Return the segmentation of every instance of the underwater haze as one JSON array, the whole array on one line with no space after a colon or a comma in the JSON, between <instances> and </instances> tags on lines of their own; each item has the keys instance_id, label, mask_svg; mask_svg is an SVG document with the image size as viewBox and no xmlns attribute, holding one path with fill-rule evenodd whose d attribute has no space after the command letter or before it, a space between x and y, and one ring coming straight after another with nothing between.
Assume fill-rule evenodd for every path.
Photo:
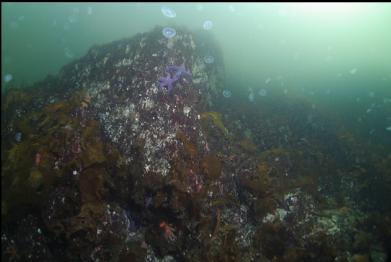
<instances>
[{"instance_id":1,"label":"underwater haze","mask_svg":"<svg viewBox=\"0 0 391 262\"><path fill-rule=\"evenodd\" d=\"M278 3L208 3L204 2L184 3L165 2L145 3L2 3L2 59L2 260L14 261L165 261L390 261L391 234L391 3Z\"/></svg>"},{"instance_id":2,"label":"underwater haze","mask_svg":"<svg viewBox=\"0 0 391 262\"><path fill-rule=\"evenodd\" d=\"M332 111L342 116L347 112L347 117L343 121L354 126L358 119L367 118L366 111L373 107L390 107L391 91L391 35L390 31L391 17L391 4L387 3L211 3L63 3L56 4L44 3L2 3L2 92L12 83L5 81L7 76L12 75L13 85L27 85L44 78L48 74L56 74L61 67L72 60L83 56L92 45L104 43L150 30L157 25L165 26L170 25L185 26L191 30L200 30L207 19L213 22L212 34L223 52L227 88L234 90L234 96L248 95L251 87L257 94L262 88L268 91L284 93L288 96L304 96L320 106L324 105ZM378 135L390 143L389 136L385 130L391 123L389 117L378 121L369 120L373 126L361 131ZM162 15L161 6L168 6L175 10L176 16L172 18Z\"/></svg>"}]
</instances>

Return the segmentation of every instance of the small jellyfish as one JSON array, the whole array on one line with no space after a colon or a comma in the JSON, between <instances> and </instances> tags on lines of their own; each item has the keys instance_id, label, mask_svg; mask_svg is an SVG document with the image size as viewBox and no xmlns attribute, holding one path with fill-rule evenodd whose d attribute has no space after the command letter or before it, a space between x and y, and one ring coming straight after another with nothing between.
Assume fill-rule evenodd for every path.
<instances>
[{"instance_id":1,"label":"small jellyfish","mask_svg":"<svg viewBox=\"0 0 391 262\"><path fill-rule=\"evenodd\" d=\"M372 91L370 92L369 93L369 97L373 98L375 95L376 94Z\"/></svg>"},{"instance_id":2,"label":"small jellyfish","mask_svg":"<svg viewBox=\"0 0 391 262\"><path fill-rule=\"evenodd\" d=\"M209 20L206 20L205 22L204 20L203 27L205 30L211 30L213 26L213 22Z\"/></svg>"},{"instance_id":3,"label":"small jellyfish","mask_svg":"<svg viewBox=\"0 0 391 262\"><path fill-rule=\"evenodd\" d=\"M4 81L7 83L11 81L13 78L12 74L6 74L4 77Z\"/></svg>"},{"instance_id":4,"label":"small jellyfish","mask_svg":"<svg viewBox=\"0 0 391 262\"><path fill-rule=\"evenodd\" d=\"M250 93L248 97L248 98L250 102L254 102L254 93Z\"/></svg>"},{"instance_id":5,"label":"small jellyfish","mask_svg":"<svg viewBox=\"0 0 391 262\"><path fill-rule=\"evenodd\" d=\"M73 52L67 47L64 49L65 56L68 58L73 58L74 56Z\"/></svg>"},{"instance_id":6,"label":"small jellyfish","mask_svg":"<svg viewBox=\"0 0 391 262\"><path fill-rule=\"evenodd\" d=\"M204 61L206 64L210 64L214 63L214 57L210 55L208 55L204 57Z\"/></svg>"},{"instance_id":7,"label":"small jellyfish","mask_svg":"<svg viewBox=\"0 0 391 262\"><path fill-rule=\"evenodd\" d=\"M17 143L21 142L22 138L22 133L21 132L17 132L15 135L15 137L14 137L16 142L19 142Z\"/></svg>"},{"instance_id":8,"label":"small jellyfish","mask_svg":"<svg viewBox=\"0 0 391 262\"><path fill-rule=\"evenodd\" d=\"M272 80L270 77L265 80L265 84L269 84Z\"/></svg>"},{"instance_id":9,"label":"small jellyfish","mask_svg":"<svg viewBox=\"0 0 391 262\"><path fill-rule=\"evenodd\" d=\"M202 11L204 8L204 6L200 4L199 3L196 7L196 8L198 11Z\"/></svg>"},{"instance_id":10,"label":"small jellyfish","mask_svg":"<svg viewBox=\"0 0 391 262\"><path fill-rule=\"evenodd\" d=\"M236 11L234 6L232 5L227 6L229 7L230 12L235 12Z\"/></svg>"},{"instance_id":11,"label":"small jellyfish","mask_svg":"<svg viewBox=\"0 0 391 262\"><path fill-rule=\"evenodd\" d=\"M164 28L163 28L162 32L165 37L168 38L173 38L176 34L176 30L170 27L166 27Z\"/></svg>"},{"instance_id":12,"label":"small jellyfish","mask_svg":"<svg viewBox=\"0 0 391 262\"><path fill-rule=\"evenodd\" d=\"M353 75L357 72L357 68L354 68L349 71L350 73L351 74Z\"/></svg>"},{"instance_id":13,"label":"small jellyfish","mask_svg":"<svg viewBox=\"0 0 391 262\"><path fill-rule=\"evenodd\" d=\"M168 7L164 6L162 7L161 8L161 12L162 12L164 16L171 18L175 18L176 16L176 12L172 9Z\"/></svg>"},{"instance_id":14,"label":"small jellyfish","mask_svg":"<svg viewBox=\"0 0 391 262\"><path fill-rule=\"evenodd\" d=\"M258 94L261 96L266 96L267 95L267 91L265 89L261 89L261 91L260 89Z\"/></svg>"},{"instance_id":15,"label":"small jellyfish","mask_svg":"<svg viewBox=\"0 0 391 262\"><path fill-rule=\"evenodd\" d=\"M88 7L87 10L87 14L90 15L92 14L92 7Z\"/></svg>"},{"instance_id":16,"label":"small jellyfish","mask_svg":"<svg viewBox=\"0 0 391 262\"><path fill-rule=\"evenodd\" d=\"M223 96L226 98L230 98L232 96L232 92L229 90L224 90L223 92Z\"/></svg>"},{"instance_id":17,"label":"small jellyfish","mask_svg":"<svg viewBox=\"0 0 391 262\"><path fill-rule=\"evenodd\" d=\"M78 20L77 16L72 14L72 16L71 14L68 18L68 22L70 23L74 23L78 22Z\"/></svg>"},{"instance_id":18,"label":"small jellyfish","mask_svg":"<svg viewBox=\"0 0 391 262\"><path fill-rule=\"evenodd\" d=\"M384 129L387 131L391 131L391 126L387 127Z\"/></svg>"}]
</instances>

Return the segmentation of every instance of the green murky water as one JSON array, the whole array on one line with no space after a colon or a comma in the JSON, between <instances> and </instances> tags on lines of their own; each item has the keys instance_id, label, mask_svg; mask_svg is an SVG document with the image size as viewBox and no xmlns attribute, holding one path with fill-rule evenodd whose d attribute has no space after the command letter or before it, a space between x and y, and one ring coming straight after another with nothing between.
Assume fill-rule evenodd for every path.
<instances>
[{"instance_id":1,"label":"green murky water","mask_svg":"<svg viewBox=\"0 0 391 262\"><path fill-rule=\"evenodd\" d=\"M391 246L390 209L391 171L391 3L188 3L2 3L2 102L2 210L2 258L6 261L24 261L31 257L40 261L108 261L137 261L219 261L318 261L320 257L328 261L389 261ZM176 85L172 96L164 90L174 78ZM34 85L49 75L59 76Z\"/></svg>"},{"instance_id":2,"label":"green murky water","mask_svg":"<svg viewBox=\"0 0 391 262\"><path fill-rule=\"evenodd\" d=\"M390 143L390 131L385 129L391 126L390 112L391 86L391 34L389 28L391 21L391 5L387 3L315 4L285 3L213 3L136 3L98 4L94 3L30 4L2 3L2 90L12 85L27 85L44 78L48 74L56 74L61 67L74 59L82 57L92 45L105 43L151 30L156 25L184 26L192 30L203 30L203 22L209 19L212 23L211 31L222 50L227 80L227 88L233 92L232 100L239 96L248 96L252 89L255 96L255 103L262 103L261 89L269 93L275 92L288 96L301 96L313 102L315 106L322 107L343 118L342 121L357 128L362 133ZM176 16L172 18L162 15L161 6L169 7L176 11ZM11 74L12 82L5 81Z\"/></svg>"}]
</instances>

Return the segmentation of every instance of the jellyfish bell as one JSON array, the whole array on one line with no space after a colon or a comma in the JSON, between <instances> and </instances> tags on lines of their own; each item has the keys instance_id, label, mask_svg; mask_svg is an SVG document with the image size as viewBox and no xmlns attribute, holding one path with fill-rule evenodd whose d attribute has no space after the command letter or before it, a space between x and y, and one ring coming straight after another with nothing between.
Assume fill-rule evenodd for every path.
<instances>
[{"instance_id":1,"label":"jellyfish bell","mask_svg":"<svg viewBox=\"0 0 391 262\"><path fill-rule=\"evenodd\" d=\"M204 57L204 61L206 64L210 64L214 63L214 57L210 55L208 55Z\"/></svg>"},{"instance_id":2,"label":"jellyfish bell","mask_svg":"<svg viewBox=\"0 0 391 262\"><path fill-rule=\"evenodd\" d=\"M235 12L236 10L234 6L233 5L229 5L229 9L231 12Z\"/></svg>"},{"instance_id":3,"label":"jellyfish bell","mask_svg":"<svg viewBox=\"0 0 391 262\"><path fill-rule=\"evenodd\" d=\"M4 81L7 83L11 81L13 78L12 74L6 74L4 77Z\"/></svg>"},{"instance_id":4,"label":"jellyfish bell","mask_svg":"<svg viewBox=\"0 0 391 262\"><path fill-rule=\"evenodd\" d=\"M224 90L223 92L223 96L226 98L230 98L232 96L232 92L229 90Z\"/></svg>"},{"instance_id":5,"label":"jellyfish bell","mask_svg":"<svg viewBox=\"0 0 391 262\"><path fill-rule=\"evenodd\" d=\"M164 28L163 28L162 32L165 37L168 38L173 38L176 34L176 30L170 27L166 27Z\"/></svg>"},{"instance_id":6,"label":"jellyfish bell","mask_svg":"<svg viewBox=\"0 0 391 262\"><path fill-rule=\"evenodd\" d=\"M196 8L198 11L202 11L204 8L204 6L200 4L199 3L196 7Z\"/></svg>"},{"instance_id":7,"label":"jellyfish bell","mask_svg":"<svg viewBox=\"0 0 391 262\"><path fill-rule=\"evenodd\" d=\"M213 22L209 20L206 20L205 22L204 20L203 27L205 30L211 30L213 26Z\"/></svg>"},{"instance_id":8,"label":"jellyfish bell","mask_svg":"<svg viewBox=\"0 0 391 262\"><path fill-rule=\"evenodd\" d=\"M261 96L266 96L267 95L267 91L264 89L260 89L262 90L259 90L258 94Z\"/></svg>"},{"instance_id":9,"label":"jellyfish bell","mask_svg":"<svg viewBox=\"0 0 391 262\"><path fill-rule=\"evenodd\" d=\"M161 7L161 12L162 12L164 16L171 18L177 17L176 16L176 12L172 9L166 6L162 6L164 7Z\"/></svg>"},{"instance_id":10,"label":"jellyfish bell","mask_svg":"<svg viewBox=\"0 0 391 262\"><path fill-rule=\"evenodd\" d=\"M254 94L252 93L250 93L248 97L249 101L252 102L254 101Z\"/></svg>"}]
</instances>

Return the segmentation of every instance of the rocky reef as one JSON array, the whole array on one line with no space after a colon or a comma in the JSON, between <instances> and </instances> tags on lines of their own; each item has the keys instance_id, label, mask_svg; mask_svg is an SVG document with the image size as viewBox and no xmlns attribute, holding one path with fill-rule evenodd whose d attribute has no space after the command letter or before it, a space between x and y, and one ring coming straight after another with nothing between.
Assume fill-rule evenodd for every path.
<instances>
[{"instance_id":1,"label":"rocky reef","mask_svg":"<svg viewBox=\"0 0 391 262\"><path fill-rule=\"evenodd\" d=\"M391 247L391 201L380 203L391 191L391 156L383 147L364 142L349 131L338 127L324 114L303 101L283 101L277 109L274 103L255 105L242 101L242 106L227 106L218 103L225 84L223 57L209 34L177 29L175 37L165 38L159 26L151 31L104 45L92 47L85 56L66 65L57 76L49 76L44 80L26 88L10 88L2 98L2 260L7 261L339 261L387 261ZM213 53L214 63L204 63L204 55Z\"/></svg>"}]
</instances>

